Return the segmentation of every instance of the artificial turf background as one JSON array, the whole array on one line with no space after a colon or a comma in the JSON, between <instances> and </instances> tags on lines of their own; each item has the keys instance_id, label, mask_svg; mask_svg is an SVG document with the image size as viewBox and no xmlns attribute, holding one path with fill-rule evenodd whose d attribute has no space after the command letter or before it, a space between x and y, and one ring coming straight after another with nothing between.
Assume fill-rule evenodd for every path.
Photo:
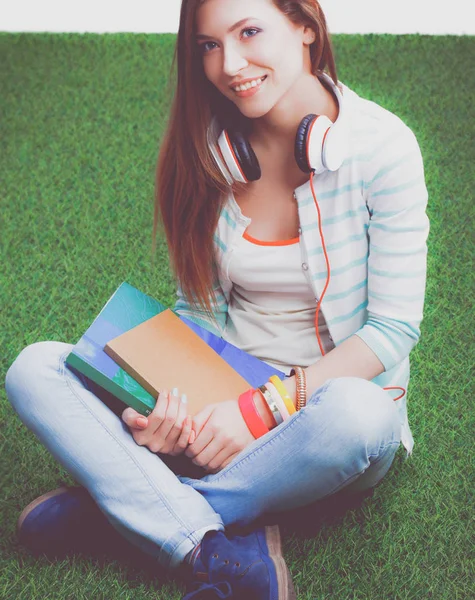
<instances>
[{"instance_id":1,"label":"artificial turf background","mask_svg":"<svg viewBox=\"0 0 475 600\"><path fill-rule=\"evenodd\" d=\"M469 581L473 568L473 548L470 544L473 501L473 320L473 194L475 74L475 38L444 36L334 35L333 39L339 79L358 93L399 115L416 134L424 158L431 224L425 315L420 342L411 354L412 377L408 395L409 417L415 439L414 455L405 463L402 447L392 468L373 495L338 517L317 517L326 511L299 511L283 528L285 554L301 600L467 599L475 597ZM76 343L115 289L124 280L170 305L175 300L165 241L159 240L155 264L150 260L155 162L170 102L167 85L175 35L1 34L1 105L2 195L0 215L1 268L0 273L0 375L3 382L8 368L24 346L44 339ZM63 482L75 483L17 418L2 387L0 391L0 599L179 599L185 586L150 566L141 568L132 557L122 559L76 556L54 561L32 557L17 544L14 529L19 512L30 500Z\"/></svg>"}]
</instances>

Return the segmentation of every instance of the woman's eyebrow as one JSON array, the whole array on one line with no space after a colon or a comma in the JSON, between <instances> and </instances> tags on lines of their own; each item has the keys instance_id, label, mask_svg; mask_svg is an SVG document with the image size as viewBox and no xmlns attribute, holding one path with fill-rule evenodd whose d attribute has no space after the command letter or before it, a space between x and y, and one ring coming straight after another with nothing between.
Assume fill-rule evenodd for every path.
<instances>
[{"instance_id":1,"label":"woman's eyebrow","mask_svg":"<svg viewBox=\"0 0 475 600\"><path fill-rule=\"evenodd\" d=\"M232 32L239 27L249 20L250 20L254 17L249 17L242 19L233 25L228 29L228 33ZM197 35L196 33L196 39L207 39L213 37L208 35L198 33Z\"/></svg>"}]
</instances>

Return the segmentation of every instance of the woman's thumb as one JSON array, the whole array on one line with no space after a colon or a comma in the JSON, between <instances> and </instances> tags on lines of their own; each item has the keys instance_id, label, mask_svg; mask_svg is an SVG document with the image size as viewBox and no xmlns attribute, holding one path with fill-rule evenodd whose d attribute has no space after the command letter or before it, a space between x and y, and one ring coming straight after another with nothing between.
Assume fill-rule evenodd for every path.
<instances>
[{"instance_id":1,"label":"woman's thumb","mask_svg":"<svg viewBox=\"0 0 475 600\"><path fill-rule=\"evenodd\" d=\"M131 428L138 429L140 430L146 428L148 424L148 419L130 407L127 407L122 414L122 420Z\"/></svg>"}]
</instances>

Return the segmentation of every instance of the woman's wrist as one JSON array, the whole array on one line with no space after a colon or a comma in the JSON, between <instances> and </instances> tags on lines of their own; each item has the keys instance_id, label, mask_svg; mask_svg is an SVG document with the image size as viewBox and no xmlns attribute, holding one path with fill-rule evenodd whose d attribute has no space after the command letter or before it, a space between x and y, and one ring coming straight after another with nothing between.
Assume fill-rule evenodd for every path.
<instances>
[{"instance_id":1,"label":"woman's wrist","mask_svg":"<svg viewBox=\"0 0 475 600\"><path fill-rule=\"evenodd\" d=\"M256 390L253 396L254 403L259 414L266 425L270 430L276 426L276 422L267 403L260 392ZM290 397L295 408L297 404L297 394L296 379L294 375L290 377L286 377L282 382Z\"/></svg>"},{"instance_id":2,"label":"woman's wrist","mask_svg":"<svg viewBox=\"0 0 475 600\"><path fill-rule=\"evenodd\" d=\"M271 408L261 392L262 391L255 389L252 395L252 400L255 408L260 418L267 428L270 430L276 427L277 425L276 419L272 413ZM297 408L297 383L295 375L290 377L287 377L281 382L288 394L290 400L287 400L289 406L291 400L293 407Z\"/></svg>"}]
</instances>

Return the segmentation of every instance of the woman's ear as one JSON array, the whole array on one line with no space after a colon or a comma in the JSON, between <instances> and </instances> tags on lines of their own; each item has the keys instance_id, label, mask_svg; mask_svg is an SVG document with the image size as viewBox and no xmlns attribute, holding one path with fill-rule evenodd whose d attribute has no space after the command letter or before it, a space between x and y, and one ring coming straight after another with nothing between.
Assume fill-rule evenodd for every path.
<instances>
[{"instance_id":1,"label":"woman's ear","mask_svg":"<svg viewBox=\"0 0 475 600\"><path fill-rule=\"evenodd\" d=\"M305 27L304 30L303 35L303 39L304 43L309 45L316 41L316 35L315 31L311 28L309 27Z\"/></svg>"}]
</instances>

